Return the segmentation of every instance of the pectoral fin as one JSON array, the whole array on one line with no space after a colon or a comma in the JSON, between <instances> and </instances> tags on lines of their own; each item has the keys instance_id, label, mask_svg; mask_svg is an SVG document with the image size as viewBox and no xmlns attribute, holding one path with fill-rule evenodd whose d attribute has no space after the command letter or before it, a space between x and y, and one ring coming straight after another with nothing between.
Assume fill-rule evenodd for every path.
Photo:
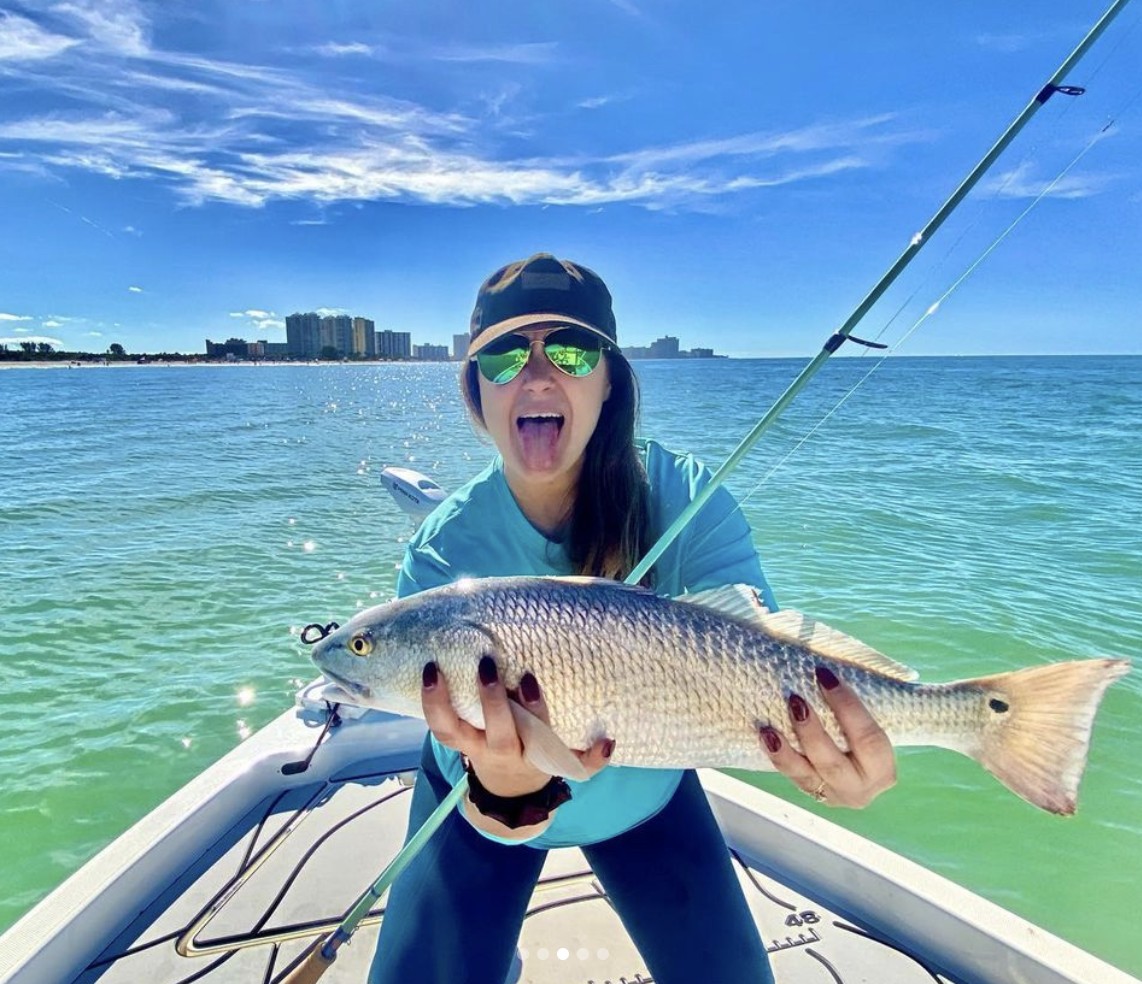
<instances>
[{"instance_id":1,"label":"pectoral fin","mask_svg":"<svg viewBox=\"0 0 1142 984\"><path fill-rule=\"evenodd\" d=\"M512 700L509 705L528 760L540 770L549 774L583 782L593 774L580 761L573 751L569 749L548 725L517 703Z\"/></svg>"}]
</instances>

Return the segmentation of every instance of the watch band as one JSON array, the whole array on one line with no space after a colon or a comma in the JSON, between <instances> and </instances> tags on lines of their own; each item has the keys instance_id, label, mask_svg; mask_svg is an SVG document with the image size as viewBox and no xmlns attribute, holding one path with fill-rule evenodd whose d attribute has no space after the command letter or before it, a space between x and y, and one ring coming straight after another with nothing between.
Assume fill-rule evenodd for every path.
<instances>
[{"instance_id":1,"label":"watch band","mask_svg":"<svg viewBox=\"0 0 1142 984\"><path fill-rule=\"evenodd\" d=\"M468 797L472 804L481 814L497 821L510 829L538 824L547 819L552 811L572 798L570 787L561 777L553 777L540 789L522 796L504 797L492 793L483 786L469 762L465 765L469 782Z\"/></svg>"}]
</instances>

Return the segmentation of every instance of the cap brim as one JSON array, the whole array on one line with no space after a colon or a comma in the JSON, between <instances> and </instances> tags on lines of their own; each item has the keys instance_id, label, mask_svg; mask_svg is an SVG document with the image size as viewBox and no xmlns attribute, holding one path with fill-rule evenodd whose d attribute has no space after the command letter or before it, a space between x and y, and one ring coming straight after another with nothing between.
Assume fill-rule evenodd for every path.
<instances>
[{"instance_id":1,"label":"cap brim","mask_svg":"<svg viewBox=\"0 0 1142 984\"><path fill-rule=\"evenodd\" d=\"M611 346L617 348L615 340L596 327L578 319L554 313L530 313L505 320L491 326L471 340L467 353L467 358L471 358L493 341L505 335L522 329L549 326L555 327L566 325L582 328L598 336Z\"/></svg>"}]
</instances>

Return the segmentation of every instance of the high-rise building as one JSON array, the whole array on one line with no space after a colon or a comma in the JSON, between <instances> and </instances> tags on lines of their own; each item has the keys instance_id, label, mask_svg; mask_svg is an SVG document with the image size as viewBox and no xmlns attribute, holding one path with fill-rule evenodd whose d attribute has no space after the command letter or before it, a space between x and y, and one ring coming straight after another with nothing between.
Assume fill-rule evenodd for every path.
<instances>
[{"instance_id":1,"label":"high-rise building","mask_svg":"<svg viewBox=\"0 0 1142 984\"><path fill-rule=\"evenodd\" d=\"M469 334L454 334L452 341L452 356L454 360L460 361L466 358L468 348L470 340Z\"/></svg>"},{"instance_id":2,"label":"high-rise building","mask_svg":"<svg viewBox=\"0 0 1142 984\"><path fill-rule=\"evenodd\" d=\"M679 342L678 338L671 336L665 336L654 341L650 346L650 357L654 359L675 358L679 358Z\"/></svg>"},{"instance_id":3,"label":"high-rise building","mask_svg":"<svg viewBox=\"0 0 1142 984\"><path fill-rule=\"evenodd\" d=\"M413 345L413 357L418 360L425 361L449 361L449 351L447 346L443 345L428 343Z\"/></svg>"},{"instance_id":4,"label":"high-rise building","mask_svg":"<svg viewBox=\"0 0 1142 984\"><path fill-rule=\"evenodd\" d=\"M286 317L287 345L288 357L302 359L315 358L321 354L321 318L317 313L296 313Z\"/></svg>"},{"instance_id":5,"label":"high-rise building","mask_svg":"<svg viewBox=\"0 0 1142 984\"><path fill-rule=\"evenodd\" d=\"M321 351L330 348L334 349L339 357L347 357L353 354L353 329L352 318L347 315L334 315L321 318Z\"/></svg>"},{"instance_id":6,"label":"high-rise building","mask_svg":"<svg viewBox=\"0 0 1142 984\"><path fill-rule=\"evenodd\" d=\"M397 332L387 329L376 332L376 353L378 358L385 359L409 359L412 355L411 336L410 332Z\"/></svg>"},{"instance_id":7,"label":"high-rise building","mask_svg":"<svg viewBox=\"0 0 1142 984\"><path fill-rule=\"evenodd\" d=\"M375 325L372 320L361 317L353 317L352 322L352 355L370 358L376 358L376 338Z\"/></svg>"}]
</instances>

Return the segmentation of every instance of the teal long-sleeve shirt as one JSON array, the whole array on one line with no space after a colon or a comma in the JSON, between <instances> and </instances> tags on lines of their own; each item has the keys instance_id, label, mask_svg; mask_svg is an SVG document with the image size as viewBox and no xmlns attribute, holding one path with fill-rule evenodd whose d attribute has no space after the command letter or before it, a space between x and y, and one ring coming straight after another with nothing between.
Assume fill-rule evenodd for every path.
<instances>
[{"instance_id":1,"label":"teal long-sleeve shirt","mask_svg":"<svg viewBox=\"0 0 1142 984\"><path fill-rule=\"evenodd\" d=\"M403 597L466 577L529 575L564 575L574 573L562 545L543 536L525 517L508 487L500 458L440 504L425 521L409 544L398 579L397 595ZM757 587L770 610L777 610L752 541L749 526L732 496L720 487L656 563L655 591L671 597L732 583L745 583ZM542 848L589 844L614 837L657 813L671 798L681 779L682 771L609 766L584 783L570 781L572 800L560 807L548 828L530 841L511 841ZM711 478L711 472L689 455L675 454L648 440L644 457L650 488L650 522L652 531L665 530ZM455 785L464 773L460 755L432 739L435 755L443 774Z\"/></svg>"}]
</instances>

